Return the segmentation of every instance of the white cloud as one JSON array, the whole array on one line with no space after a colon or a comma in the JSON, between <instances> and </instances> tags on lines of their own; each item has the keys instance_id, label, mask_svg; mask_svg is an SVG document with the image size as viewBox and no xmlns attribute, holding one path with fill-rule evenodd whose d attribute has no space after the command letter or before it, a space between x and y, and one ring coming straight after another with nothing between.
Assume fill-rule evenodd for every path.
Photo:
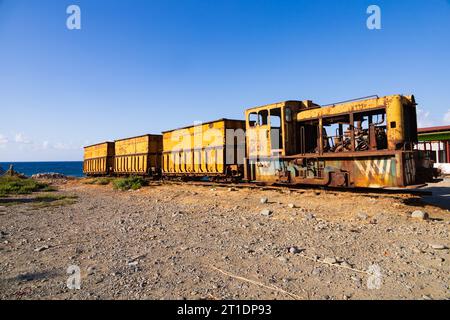
<instances>
[{"instance_id":1,"label":"white cloud","mask_svg":"<svg viewBox=\"0 0 450 320\"><path fill-rule=\"evenodd\" d=\"M450 125L450 110L449 108L447 112L444 116L444 120L446 124L446 125Z\"/></svg>"},{"instance_id":2,"label":"white cloud","mask_svg":"<svg viewBox=\"0 0 450 320\"><path fill-rule=\"evenodd\" d=\"M54 149L59 150L67 150L68 148L68 146L66 144L58 142L59 143L54 144L53 147Z\"/></svg>"},{"instance_id":3,"label":"white cloud","mask_svg":"<svg viewBox=\"0 0 450 320\"><path fill-rule=\"evenodd\" d=\"M432 119L430 119L430 112L426 111L422 109L417 109L417 113L418 127L421 128L431 127L436 125Z\"/></svg>"},{"instance_id":4,"label":"white cloud","mask_svg":"<svg viewBox=\"0 0 450 320\"><path fill-rule=\"evenodd\" d=\"M19 133L15 135L15 141L16 143L25 144L30 144L33 142L31 141L22 133Z\"/></svg>"},{"instance_id":5,"label":"white cloud","mask_svg":"<svg viewBox=\"0 0 450 320\"><path fill-rule=\"evenodd\" d=\"M59 142L52 145L53 149L60 150L74 150L79 149L79 148L75 146L71 143L65 143Z\"/></svg>"},{"instance_id":6,"label":"white cloud","mask_svg":"<svg viewBox=\"0 0 450 320\"><path fill-rule=\"evenodd\" d=\"M9 141L6 136L5 136L1 134L0 135L0 146L3 145L7 144Z\"/></svg>"}]
</instances>

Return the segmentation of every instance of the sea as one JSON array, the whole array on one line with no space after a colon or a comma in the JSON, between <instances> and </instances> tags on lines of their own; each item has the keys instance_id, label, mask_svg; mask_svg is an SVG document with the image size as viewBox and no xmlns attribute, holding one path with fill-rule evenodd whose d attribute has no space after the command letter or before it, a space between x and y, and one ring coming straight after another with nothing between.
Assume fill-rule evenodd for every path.
<instances>
[{"instance_id":1,"label":"sea","mask_svg":"<svg viewBox=\"0 0 450 320\"><path fill-rule=\"evenodd\" d=\"M10 165L13 165L15 171L26 175L27 176L31 176L38 173L59 173L67 176L78 177L83 177L83 161L74 161L72 162L0 162L0 166L4 171L8 170Z\"/></svg>"}]
</instances>

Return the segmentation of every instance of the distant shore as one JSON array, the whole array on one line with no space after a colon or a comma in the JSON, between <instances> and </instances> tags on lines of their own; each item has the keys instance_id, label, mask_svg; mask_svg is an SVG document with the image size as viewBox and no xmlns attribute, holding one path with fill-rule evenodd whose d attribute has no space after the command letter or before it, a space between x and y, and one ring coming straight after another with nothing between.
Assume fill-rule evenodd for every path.
<instances>
[{"instance_id":1,"label":"distant shore","mask_svg":"<svg viewBox=\"0 0 450 320\"><path fill-rule=\"evenodd\" d=\"M31 176L35 174L53 172L62 174L67 176L76 177L83 177L83 161L54 161L52 162L0 162L0 167L7 171L10 165L14 165L14 170L23 174L27 176Z\"/></svg>"}]
</instances>

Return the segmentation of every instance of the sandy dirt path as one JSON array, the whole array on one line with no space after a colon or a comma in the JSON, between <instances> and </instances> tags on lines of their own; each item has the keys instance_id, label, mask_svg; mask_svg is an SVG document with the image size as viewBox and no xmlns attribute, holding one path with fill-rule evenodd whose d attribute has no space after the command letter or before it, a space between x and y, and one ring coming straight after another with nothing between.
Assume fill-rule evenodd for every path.
<instances>
[{"instance_id":1,"label":"sandy dirt path","mask_svg":"<svg viewBox=\"0 0 450 320\"><path fill-rule=\"evenodd\" d=\"M449 213L442 202L433 205L411 196L367 196L351 193L306 190L299 192L289 192L165 185L147 187L141 190L126 192L114 191L111 186L94 186L72 181L59 187L58 193L78 196L76 203L58 207L37 208L29 201L18 199L19 203L12 206L0 205L0 299L308 299L450 299L449 282ZM67 288L68 266L76 266L80 269L81 290ZM426 211L431 217L427 222L409 217L416 210ZM434 187L446 192L448 181ZM267 198L267 203L261 203L261 198Z\"/></svg>"}]
</instances>

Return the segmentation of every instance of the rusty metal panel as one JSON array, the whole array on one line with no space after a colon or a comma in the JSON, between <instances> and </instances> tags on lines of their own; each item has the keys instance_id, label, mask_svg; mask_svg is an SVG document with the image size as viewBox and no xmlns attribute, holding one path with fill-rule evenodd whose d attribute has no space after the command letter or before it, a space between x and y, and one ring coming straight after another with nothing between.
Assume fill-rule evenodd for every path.
<instances>
[{"instance_id":1,"label":"rusty metal panel","mask_svg":"<svg viewBox=\"0 0 450 320\"><path fill-rule=\"evenodd\" d=\"M185 176L202 176L225 175L228 167L231 165L237 165L238 160L236 156L232 163L228 163L226 157L226 151L228 147L239 148L245 148L245 141L240 145L235 144L227 145L227 130L242 130L243 135L245 128L245 122L238 120L221 119L219 120L174 130L163 133L163 174Z\"/></svg>"},{"instance_id":2,"label":"rusty metal panel","mask_svg":"<svg viewBox=\"0 0 450 320\"><path fill-rule=\"evenodd\" d=\"M114 147L114 143L110 142L104 142L96 145L88 146L84 148L84 154L83 173L87 175L107 175L112 171L113 167Z\"/></svg>"},{"instance_id":3,"label":"rusty metal panel","mask_svg":"<svg viewBox=\"0 0 450 320\"><path fill-rule=\"evenodd\" d=\"M145 135L141 136L118 140L115 143L115 149L114 172L117 174L125 174L148 175L157 174L159 171L161 166L162 144L162 135Z\"/></svg>"},{"instance_id":4,"label":"rusty metal panel","mask_svg":"<svg viewBox=\"0 0 450 320\"><path fill-rule=\"evenodd\" d=\"M293 157L285 158L280 158L250 159L250 164L252 164L255 170L255 180L262 182L328 186L347 187L379 188L402 187L415 184L416 172L415 174L414 158L412 153L398 152L393 152L389 154L360 157L354 155L353 157L323 158L297 158Z\"/></svg>"}]
</instances>

